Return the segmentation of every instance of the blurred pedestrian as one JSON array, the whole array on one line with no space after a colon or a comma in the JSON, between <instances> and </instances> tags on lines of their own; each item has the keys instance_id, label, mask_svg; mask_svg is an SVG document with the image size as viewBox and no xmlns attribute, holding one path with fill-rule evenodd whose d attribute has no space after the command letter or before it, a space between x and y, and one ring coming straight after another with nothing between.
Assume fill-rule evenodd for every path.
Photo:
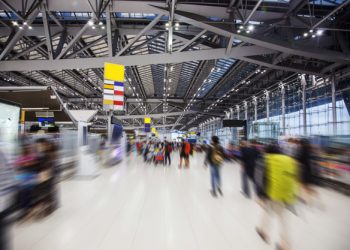
<instances>
[{"instance_id":1,"label":"blurred pedestrian","mask_svg":"<svg viewBox=\"0 0 350 250\"><path fill-rule=\"evenodd\" d=\"M251 196L250 186L255 183L254 180L254 173L256 162L260 155L259 151L256 149L255 145L250 143L246 141L245 141L241 143L240 152L240 157L239 155L242 165L241 173L242 187L242 192L246 197L250 198Z\"/></svg>"},{"instance_id":2,"label":"blurred pedestrian","mask_svg":"<svg viewBox=\"0 0 350 250\"><path fill-rule=\"evenodd\" d=\"M306 203L310 203L314 197L318 197L318 195L317 191L313 188L314 180L312 170L312 154L311 145L307 139L301 139L299 142L299 146L297 150L296 151L296 158L298 161L300 169L301 185L302 189L301 196L302 201Z\"/></svg>"},{"instance_id":3,"label":"blurred pedestrian","mask_svg":"<svg viewBox=\"0 0 350 250\"><path fill-rule=\"evenodd\" d=\"M214 197L218 197L216 191L218 191L220 195L224 195L223 194L221 187L221 181L220 170L223 163L225 154L224 155L224 150L220 144L219 139L217 136L213 136L212 139L211 144L207 151L205 162L205 166L209 164L211 177L211 184L212 188L211 193Z\"/></svg>"},{"instance_id":4,"label":"blurred pedestrian","mask_svg":"<svg viewBox=\"0 0 350 250\"><path fill-rule=\"evenodd\" d=\"M256 229L258 234L266 243L270 243L269 235L270 223L272 215L277 215L279 223L279 231L280 237L279 242L277 245L277 249L282 250L289 250L290 248L288 236L288 222L286 216L287 206L293 205L296 201L298 181L298 171L297 162L290 156L282 154L277 145L270 145L266 150L266 154L264 159L265 163L265 171L266 181L265 188L266 198L264 202L264 210L260 225Z\"/></svg>"},{"instance_id":5,"label":"blurred pedestrian","mask_svg":"<svg viewBox=\"0 0 350 250\"><path fill-rule=\"evenodd\" d=\"M10 223L9 218L12 213L15 212L15 174L12 168L10 167L4 154L0 150L0 250L10 250L10 238L9 231Z\"/></svg>"},{"instance_id":6,"label":"blurred pedestrian","mask_svg":"<svg viewBox=\"0 0 350 250\"><path fill-rule=\"evenodd\" d=\"M179 168L182 168L183 162L184 160L185 164L185 167L188 168L189 166L189 156L191 151L191 147L189 142L182 139L182 143L180 147L180 163Z\"/></svg>"},{"instance_id":7,"label":"blurred pedestrian","mask_svg":"<svg viewBox=\"0 0 350 250\"><path fill-rule=\"evenodd\" d=\"M167 163L168 161L169 163L169 167L171 164L171 154L173 149L171 145L172 144L166 141L165 143L164 152L165 160L164 158L165 164L166 167Z\"/></svg>"}]
</instances>

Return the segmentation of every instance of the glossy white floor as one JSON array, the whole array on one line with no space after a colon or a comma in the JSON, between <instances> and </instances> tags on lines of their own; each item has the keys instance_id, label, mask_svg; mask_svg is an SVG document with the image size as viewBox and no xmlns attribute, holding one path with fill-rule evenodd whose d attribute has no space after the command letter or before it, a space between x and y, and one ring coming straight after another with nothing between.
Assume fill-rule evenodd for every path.
<instances>
[{"instance_id":1,"label":"glossy white floor","mask_svg":"<svg viewBox=\"0 0 350 250\"><path fill-rule=\"evenodd\" d=\"M254 201L244 198L240 192L239 166L232 164L225 164L222 172L224 197L215 199L209 194L210 185L208 170L203 168L203 155L193 156L190 169L177 170L178 158L175 153L173 166L165 168L160 166L156 167L144 164L140 157L132 156L121 164L113 168L102 170L101 175L93 180L68 180L61 184L61 208L51 216L41 221L19 225L13 229L15 250L129 250L200 250L253 249L275 249L275 245L268 245L262 242L255 232L255 225L259 219L261 210ZM326 206L324 210L299 206L299 216L288 213L290 233L294 249L316 250L350 250L350 198L331 190L321 189L320 194L323 202Z\"/></svg>"}]
</instances>

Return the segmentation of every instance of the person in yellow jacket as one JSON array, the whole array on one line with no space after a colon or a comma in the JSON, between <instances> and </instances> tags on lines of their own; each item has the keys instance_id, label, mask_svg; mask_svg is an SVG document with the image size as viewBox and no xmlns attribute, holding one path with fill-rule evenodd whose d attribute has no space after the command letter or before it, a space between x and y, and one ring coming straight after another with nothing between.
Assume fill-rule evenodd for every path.
<instances>
[{"instance_id":1,"label":"person in yellow jacket","mask_svg":"<svg viewBox=\"0 0 350 250\"><path fill-rule=\"evenodd\" d=\"M256 228L256 230L260 237L267 243L269 243L269 239L267 231L270 227L271 216L275 214L279 221L280 242L277 245L277 249L282 250L287 250L291 249L288 239L288 225L286 217L287 206L294 204L297 198L298 186L298 166L296 161L290 156L282 154L278 146L276 145L271 145L266 149L264 174L265 178L264 187L265 193L264 212L260 226Z\"/></svg>"}]
</instances>

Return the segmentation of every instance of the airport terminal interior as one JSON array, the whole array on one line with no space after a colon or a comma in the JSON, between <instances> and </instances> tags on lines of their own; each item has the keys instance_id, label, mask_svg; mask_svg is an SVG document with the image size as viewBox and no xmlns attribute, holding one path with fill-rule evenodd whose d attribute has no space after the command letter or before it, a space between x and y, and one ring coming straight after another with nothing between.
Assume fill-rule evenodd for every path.
<instances>
[{"instance_id":1,"label":"airport terminal interior","mask_svg":"<svg viewBox=\"0 0 350 250\"><path fill-rule=\"evenodd\" d=\"M32 0L0 0L0 250L232 250L237 249L278 250L350 250L350 0Z\"/></svg>"}]
</instances>

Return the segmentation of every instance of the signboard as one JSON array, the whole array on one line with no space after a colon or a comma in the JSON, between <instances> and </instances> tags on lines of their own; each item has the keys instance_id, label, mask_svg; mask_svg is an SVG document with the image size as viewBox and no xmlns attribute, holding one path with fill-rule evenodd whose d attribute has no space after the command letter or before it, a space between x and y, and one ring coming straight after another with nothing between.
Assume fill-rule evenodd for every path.
<instances>
[{"instance_id":1,"label":"signboard","mask_svg":"<svg viewBox=\"0 0 350 250\"><path fill-rule=\"evenodd\" d=\"M223 127L244 127L246 125L246 121L244 120L236 120L227 119L223 120Z\"/></svg>"},{"instance_id":2,"label":"signboard","mask_svg":"<svg viewBox=\"0 0 350 250\"><path fill-rule=\"evenodd\" d=\"M124 110L124 80L125 82L124 76L125 70L123 65L113 64L109 63L105 63L104 68L104 84L103 91L104 89L103 100L103 106L104 110L113 110L120 111Z\"/></svg>"}]
</instances>

